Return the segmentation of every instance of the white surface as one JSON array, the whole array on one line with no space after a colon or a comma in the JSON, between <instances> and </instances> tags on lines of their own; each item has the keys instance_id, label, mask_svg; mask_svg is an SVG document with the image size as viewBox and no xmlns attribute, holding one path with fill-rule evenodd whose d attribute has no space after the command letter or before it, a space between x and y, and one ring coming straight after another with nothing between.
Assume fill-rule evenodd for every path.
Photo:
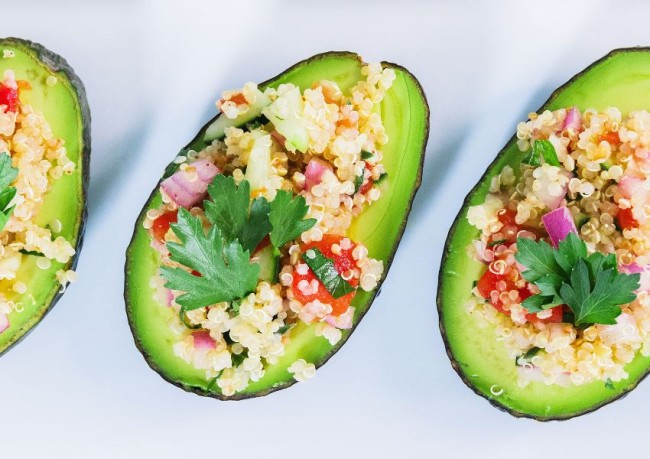
<instances>
[{"instance_id":1,"label":"white surface","mask_svg":"<svg viewBox=\"0 0 650 459\"><path fill-rule=\"evenodd\" d=\"M472 393L451 369L439 335L435 305L436 279L444 238L462 199L525 114L537 108L557 86L614 47L650 44L650 7L641 2L565 1L524 2L396 1L247 2L137 1L15 1L2 3L0 35L30 38L65 56L85 82L92 111L93 150L88 227L78 269L80 279L30 336L0 359L0 458L345 457L563 458L572 456L599 457L644 457L646 450L650 383L644 383L628 397L593 414L564 423L545 424L511 418ZM221 90L271 77L301 59L329 49L347 49L361 53L367 60L390 60L406 66L422 81L431 106L431 132L423 180L405 236L381 295L349 342L311 381L260 399L225 403L187 393L167 383L150 370L135 347L127 324L122 297L124 253L138 212L165 165L213 113L213 102Z\"/></svg>"}]
</instances>

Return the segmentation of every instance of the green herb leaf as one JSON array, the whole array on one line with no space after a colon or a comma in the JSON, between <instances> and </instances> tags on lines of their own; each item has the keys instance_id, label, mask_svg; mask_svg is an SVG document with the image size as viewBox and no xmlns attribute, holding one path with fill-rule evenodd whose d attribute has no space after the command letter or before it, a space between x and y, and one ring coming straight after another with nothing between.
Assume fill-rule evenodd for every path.
<instances>
[{"instance_id":1,"label":"green herb leaf","mask_svg":"<svg viewBox=\"0 0 650 459\"><path fill-rule=\"evenodd\" d=\"M0 153L0 188L4 188L10 185L16 178L18 173L18 169L12 166L12 161L11 156L7 153Z\"/></svg>"},{"instance_id":2,"label":"green herb leaf","mask_svg":"<svg viewBox=\"0 0 650 459\"><path fill-rule=\"evenodd\" d=\"M0 210L5 211L11 201L15 196L18 190L14 187L6 187L0 191Z\"/></svg>"},{"instance_id":3,"label":"green herb leaf","mask_svg":"<svg viewBox=\"0 0 650 459\"><path fill-rule=\"evenodd\" d=\"M594 274L590 273L589 259L580 259L572 270L569 283L564 283L559 291L562 297L575 314L575 325L598 324L616 324L616 319L621 313L620 305L626 304L635 300L636 296L633 292L639 288L640 274L619 274L615 268L601 269L595 270Z\"/></svg>"},{"instance_id":4,"label":"green herb leaf","mask_svg":"<svg viewBox=\"0 0 650 459\"><path fill-rule=\"evenodd\" d=\"M356 290L344 279L341 276L335 268L334 260L331 259L322 254L322 252L316 248L311 248L302 254L302 258L331 295L335 298L339 298Z\"/></svg>"},{"instance_id":5,"label":"green herb leaf","mask_svg":"<svg viewBox=\"0 0 650 459\"><path fill-rule=\"evenodd\" d=\"M542 349L534 346L526 351L525 353L517 357L515 360L516 365L521 366L526 363L530 363L530 362Z\"/></svg>"},{"instance_id":6,"label":"green herb leaf","mask_svg":"<svg viewBox=\"0 0 650 459\"><path fill-rule=\"evenodd\" d=\"M278 250L286 244L296 238L316 224L316 220L312 218L307 219L303 219L307 213L308 209L305 199L301 196L293 197L291 192L284 190L278 190L275 198L270 204L270 209L269 217L272 228L270 234L270 238L273 245Z\"/></svg>"},{"instance_id":7,"label":"green herb leaf","mask_svg":"<svg viewBox=\"0 0 650 459\"><path fill-rule=\"evenodd\" d=\"M232 241L237 239L239 233L245 224L246 224L250 202L250 186L247 181L243 181L237 186L233 177L217 174L208 187L208 192L212 200L207 200L204 202L205 214L209 221L218 227L223 238L228 241Z\"/></svg>"},{"instance_id":8,"label":"green herb leaf","mask_svg":"<svg viewBox=\"0 0 650 459\"><path fill-rule=\"evenodd\" d=\"M233 177L219 174L208 187L208 192L212 200L204 200L205 214L209 221L218 227L223 237L228 243L238 239L245 250L253 251L262 240L272 229L269 219L270 205L264 197L259 197L250 202L250 183L244 179L238 186L235 182Z\"/></svg>"},{"instance_id":9,"label":"green herb leaf","mask_svg":"<svg viewBox=\"0 0 650 459\"><path fill-rule=\"evenodd\" d=\"M552 143L548 140L535 140L533 144L533 151L536 152L537 157L541 156L547 164L554 166L560 166L561 164L558 159L555 149Z\"/></svg>"},{"instance_id":10,"label":"green herb leaf","mask_svg":"<svg viewBox=\"0 0 650 459\"><path fill-rule=\"evenodd\" d=\"M15 187L8 186L16 179L18 173L18 169L12 166L12 159L8 153L2 153L0 156L0 231L2 231L6 225L13 212L14 207L8 207L15 196L17 191Z\"/></svg>"},{"instance_id":11,"label":"green herb leaf","mask_svg":"<svg viewBox=\"0 0 650 459\"><path fill-rule=\"evenodd\" d=\"M364 173L361 173L361 174L355 177L354 184L354 193L356 194L360 189L363 184L364 178Z\"/></svg>"},{"instance_id":12,"label":"green herb leaf","mask_svg":"<svg viewBox=\"0 0 650 459\"><path fill-rule=\"evenodd\" d=\"M518 251L515 257L518 262L528 268L521 275L528 281L533 283L539 279L547 275L554 275L563 276L564 272L562 268L558 263L555 257L554 250L549 244L544 241L534 241L532 238L517 238L517 247Z\"/></svg>"},{"instance_id":13,"label":"green herb leaf","mask_svg":"<svg viewBox=\"0 0 650 459\"><path fill-rule=\"evenodd\" d=\"M362 150L361 153L361 159L366 160L367 160L373 157L374 155L373 153L365 150Z\"/></svg>"},{"instance_id":14,"label":"green herb leaf","mask_svg":"<svg viewBox=\"0 0 650 459\"><path fill-rule=\"evenodd\" d=\"M284 324L284 325L280 327L276 333L283 335L284 334L295 326L295 324Z\"/></svg>"},{"instance_id":15,"label":"green herb leaf","mask_svg":"<svg viewBox=\"0 0 650 459\"><path fill-rule=\"evenodd\" d=\"M40 252L36 251L31 251L24 249L20 249L19 251L21 254L35 256L44 257L44 254Z\"/></svg>"},{"instance_id":16,"label":"green herb leaf","mask_svg":"<svg viewBox=\"0 0 650 459\"><path fill-rule=\"evenodd\" d=\"M612 380L609 378L607 378L604 384L606 388L611 390L615 390L615 387Z\"/></svg>"},{"instance_id":17,"label":"green herb leaf","mask_svg":"<svg viewBox=\"0 0 650 459\"><path fill-rule=\"evenodd\" d=\"M521 273L524 278L538 287L541 292L525 299L522 304L531 314L566 303L572 312L564 316L563 320L573 322L578 328L593 324L614 324L616 318L621 312L621 305L632 302L636 297L634 291L639 288L640 274L619 274L615 255L598 253L587 255L587 245L576 235L571 233L554 249L545 242L521 238L517 239L518 252L515 256L516 260L527 268Z\"/></svg>"},{"instance_id":18,"label":"green herb leaf","mask_svg":"<svg viewBox=\"0 0 650 459\"><path fill-rule=\"evenodd\" d=\"M270 209L271 209L269 202L261 196L254 199L251 204L249 216L246 225L240 230L238 238L245 249L253 251L270 232L272 228L269 218Z\"/></svg>"},{"instance_id":19,"label":"green herb leaf","mask_svg":"<svg viewBox=\"0 0 650 459\"><path fill-rule=\"evenodd\" d=\"M201 219L192 215L185 209L181 208L178 213L178 221L170 226L182 243L167 242L171 260L201 274L197 276L179 267L174 268L165 266L160 268L162 276L166 281L165 287L184 292L175 300L184 310L191 310L225 301L231 301L241 298L254 290L256 286L260 268L258 264L250 263L250 254L236 240L225 244L219 228L213 225L206 235Z\"/></svg>"},{"instance_id":20,"label":"green herb leaf","mask_svg":"<svg viewBox=\"0 0 650 459\"><path fill-rule=\"evenodd\" d=\"M539 155L537 151L536 152L534 148L530 150L530 151L522 160L522 164L527 164L532 166L537 167L541 165L541 160Z\"/></svg>"},{"instance_id":21,"label":"green herb leaf","mask_svg":"<svg viewBox=\"0 0 650 459\"><path fill-rule=\"evenodd\" d=\"M385 173L381 173L379 177L374 182L375 185L379 185L381 183L388 177L388 173L384 172Z\"/></svg>"},{"instance_id":22,"label":"green herb leaf","mask_svg":"<svg viewBox=\"0 0 650 459\"><path fill-rule=\"evenodd\" d=\"M239 354L232 354L232 363L233 367L237 367L242 364L245 359L247 358L247 352L243 352Z\"/></svg>"}]
</instances>

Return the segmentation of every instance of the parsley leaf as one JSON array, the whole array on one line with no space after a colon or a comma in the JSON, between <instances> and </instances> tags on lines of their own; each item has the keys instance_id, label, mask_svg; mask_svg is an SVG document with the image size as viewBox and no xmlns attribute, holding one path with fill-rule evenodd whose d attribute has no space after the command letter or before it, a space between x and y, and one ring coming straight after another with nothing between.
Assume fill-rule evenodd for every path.
<instances>
[{"instance_id":1,"label":"parsley leaf","mask_svg":"<svg viewBox=\"0 0 650 459\"><path fill-rule=\"evenodd\" d=\"M220 230L217 226L212 226L206 235L201 219L192 215L186 209L180 208L177 223L170 225L173 231L182 243L167 242L167 246L172 260L200 273L199 277L182 268L160 267L162 276L166 281L165 287L184 292L175 301L186 311L226 301L231 301L241 298L254 290L256 286L260 268L258 264L250 263L250 254L236 241L225 243Z\"/></svg>"},{"instance_id":2,"label":"parsley leaf","mask_svg":"<svg viewBox=\"0 0 650 459\"><path fill-rule=\"evenodd\" d=\"M12 166L12 161L10 155L7 153L2 153L0 156L0 188L4 188L10 185L16 178L18 173L18 169Z\"/></svg>"},{"instance_id":3,"label":"parsley leaf","mask_svg":"<svg viewBox=\"0 0 650 459\"><path fill-rule=\"evenodd\" d=\"M542 164L542 159L551 166L560 166L560 163L553 145L549 140L534 140L531 151L526 155L522 161L522 163L537 167Z\"/></svg>"},{"instance_id":4,"label":"parsley leaf","mask_svg":"<svg viewBox=\"0 0 650 459\"><path fill-rule=\"evenodd\" d=\"M621 313L620 305L626 304L635 300L636 296L633 292L639 288L640 274L627 275L619 273L615 268L600 269L590 273L592 266L588 265L589 258L579 260L571 272L570 283L564 283L561 287L560 292L562 297L575 314L575 322L577 326L596 323L605 324L616 324L616 319Z\"/></svg>"},{"instance_id":5,"label":"parsley leaf","mask_svg":"<svg viewBox=\"0 0 650 459\"><path fill-rule=\"evenodd\" d=\"M528 268L521 274L526 280L533 283L544 276L551 275L563 275L564 271L557 261L554 254L554 250L549 244L544 241L537 241L527 238L517 238L517 245L518 252L515 256L516 260Z\"/></svg>"},{"instance_id":6,"label":"parsley leaf","mask_svg":"<svg viewBox=\"0 0 650 459\"><path fill-rule=\"evenodd\" d=\"M12 161L10 156L7 152L0 154L0 231L2 231L7 223L13 212L14 206L9 207L9 204L15 196L17 191L15 187L9 186L16 178L18 174L18 169L12 166Z\"/></svg>"},{"instance_id":7,"label":"parsley leaf","mask_svg":"<svg viewBox=\"0 0 650 459\"><path fill-rule=\"evenodd\" d=\"M517 239L518 252L515 256L516 260L527 268L521 273L525 279L539 287L540 293L526 298L521 304L531 313L536 313L565 303L573 312L567 316L577 327L596 323L605 324L614 324L616 318L621 312L620 306L632 302L636 297L634 291L639 288L640 274L624 274L618 272L615 254L594 253L588 256L586 244L575 233L570 233L555 249L545 242L522 238Z\"/></svg>"},{"instance_id":8,"label":"parsley leaf","mask_svg":"<svg viewBox=\"0 0 650 459\"><path fill-rule=\"evenodd\" d=\"M276 197L270 204L270 210L269 217L272 227L270 234L270 238L273 245L278 250L286 244L314 226L316 222L314 218L303 219L307 213L308 209L305 199L301 196L292 197L292 193L285 190L278 190Z\"/></svg>"},{"instance_id":9,"label":"parsley leaf","mask_svg":"<svg viewBox=\"0 0 650 459\"><path fill-rule=\"evenodd\" d=\"M233 177L218 174L208 187L208 192L212 200L204 200L205 214L209 221L218 227L224 239L228 242L238 239L245 250L252 251L271 230L271 224L269 220L270 205L264 197L259 197L250 202L250 183L244 179L238 186L235 182Z\"/></svg>"},{"instance_id":10,"label":"parsley leaf","mask_svg":"<svg viewBox=\"0 0 650 459\"><path fill-rule=\"evenodd\" d=\"M542 156L545 162L553 166L561 166L554 147L552 143L548 140L536 140L533 144L533 150L538 152L537 154Z\"/></svg>"},{"instance_id":11,"label":"parsley leaf","mask_svg":"<svg viewBox=\"0 0 650 459\"><path fill-rule=\"evenodd\" d=\"M351 284L341 277L335 267L334 260L325 256L318 248L310 248L302 254L302 258L331 295L336 299L356 290Z\"/></svg>"}]
</instances>

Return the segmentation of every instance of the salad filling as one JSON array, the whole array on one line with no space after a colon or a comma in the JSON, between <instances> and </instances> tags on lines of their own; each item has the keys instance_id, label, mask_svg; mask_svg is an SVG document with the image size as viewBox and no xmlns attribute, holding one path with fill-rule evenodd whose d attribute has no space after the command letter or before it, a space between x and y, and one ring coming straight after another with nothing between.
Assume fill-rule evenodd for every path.
<instances>
[{"instance_id":1,"label":"salad filling","mask_svg":"<svg viewBox=\"0 0 650 459\"><path fill-rule=\"evenodd\" d=\"M346 95L334 81L322 81L303 91L292 83L262 91L253 83L248 83L240 90L226 91L216 105L222 113L206 131L207 148L175 158L178 167L160 183L161 206L149 210L143 223L151 237L151 244L160 254L160 268L150 281L159 307L174 309L169 325L176 337L171 345L177 357L203 371L224 396L231 396L260 380L269 366L277 363L291 339L294 326L312 325L316 334L334 345L342 338L342 331L352 328L355 311L353 303L357 290L373 291L382 277L384 262L369 257L367 247L347 236L354 219L382 195L382 182L386 179L381 148L388 140L378 108L395 77L395 71L373 63L362 68L363 79ZM298 382L315 375L314 364L298 358L287 369Z\"/></svg>"},{"instance_id":2,"label":"salad filling","mask_svg":"<svg viewBox=\"0 0 650 459\"><path fill-rule=\"evenodd\" d=\"M638 354L650 355L650 119L648 111L636 111L624 116L617 108L579 110L571 108L529 114L529 121L518 124L517 137L522 160L515 167L505 166L491 182L489 192L482 204L470 207L467 214L468 222L481 232L468 249L473 256L485 265L485 271L476 283L465 309L481 327L494 327L496 340L500 341L518 369L520 387L524 387L532 382L563 385L580 385L596 381L609 385L629 377L624 367Z\"/></svg>"},{"instance_id":3,"label":"salad filling","mask_svg":"<svg viewBox=\"0 0 650 459\"><path fill-rule=\"evenodd\" d=\"M28 292L27 284L17 279L17 275L26 257L37 257L36 267L47 270L55 263L64 267L76 253L70 241L58 234L62 229L61 221L55 220L43 225L38 219L44 198L56 180L75 172L75 163L68 158L63 140L55 137L46 119L29 105L21 103L20 97L21 91L29 91L31 86L27 80L16 80L13 70L6 70L0 83L0 334L10 327L12 314L20 314L26 306L23 301L36 302L34 296ZM73 270L58 269L55 276L63 288L77 278ZM4 51L3 58L12 59L12 52ZM47 84L57 84L54 76Z\"/></svg>"}]
</instances>

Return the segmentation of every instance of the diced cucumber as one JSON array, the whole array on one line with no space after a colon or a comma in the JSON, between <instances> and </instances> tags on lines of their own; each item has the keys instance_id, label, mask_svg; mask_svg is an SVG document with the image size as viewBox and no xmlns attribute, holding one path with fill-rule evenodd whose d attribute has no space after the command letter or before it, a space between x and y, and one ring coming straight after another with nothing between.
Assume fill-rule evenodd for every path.
<instances>
[{"instance_id":1,"label":"diced cucumber","mask_svg":"<svg viewBox=\"0 0 650 459\"><path fill-rule=\"evenodd\" d=\"M270 99L263 93L261 91L257 90L254 103L249 105L249 109L244 113L234 119L228 118L222 114L208 127L204 135L204 142L210 142L216 139L220 139L224 137L226 128L231 127L239 127L259 117L262 113L263 109L271 103Z\"/></svg>"},{"instance_id":2,"label":"diced cucumber","mask_svg":"<svg viewBox=\"0 0 650 459\"><path fill-rule=\"evenodd\" d=\"M257 252L252 258L252 260L258 263L260 268L259 280L275 283L277 282L280 265L280 259L274 252L273 245L269 244Z\"/></svg>"},{"instance_id":3,"label":"diced cucumber","mask_svg":"<svg viewBox=\"0 0 650 459\"><path fill-rule=\"evenodd\" d=\"M271 147L272 143L270 134L257 137L254 141L249 157L246 169L245 178L249 183L252 190L256 190L268 188L268 179L271 173Z\"/></svg>"},{"instance_id":4,"label":"diced cucumber","mask_svg":"<svg viewBox=\"0 0 650 459\"><path fill-rule=\"evenodd\" d=\"M289 89L282 92L275 101L261 111L273 125L279 134L280 134L286 139L285 146L288 150L293 151L297 150L303 153L307 151L309 138L307 129L302 119L302 115L304 110L304 102L299 88L294 86Z\"/></svg>"}]
</instances>

